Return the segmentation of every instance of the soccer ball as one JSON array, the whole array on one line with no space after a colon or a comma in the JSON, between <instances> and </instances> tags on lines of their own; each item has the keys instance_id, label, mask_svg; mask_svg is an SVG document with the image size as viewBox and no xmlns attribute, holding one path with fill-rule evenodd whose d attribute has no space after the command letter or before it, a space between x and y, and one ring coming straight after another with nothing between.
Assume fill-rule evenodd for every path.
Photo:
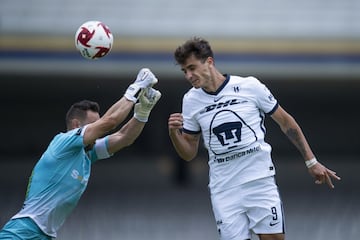
<instances>
[{"instance_id":1,"label":"soccer ball","mask_svg":"<svg viewBox=\"0 0 360 240\"><path fill-rule=\"evenodd\" d=\"M87 21L80 26L76 32L75 37L75 46L80 52L82 56L88 59L96 59L101 58L108 54L112 48L113 42L113 36L108 26L102 22L98 21Z\"/></svg>"}]
</instances>

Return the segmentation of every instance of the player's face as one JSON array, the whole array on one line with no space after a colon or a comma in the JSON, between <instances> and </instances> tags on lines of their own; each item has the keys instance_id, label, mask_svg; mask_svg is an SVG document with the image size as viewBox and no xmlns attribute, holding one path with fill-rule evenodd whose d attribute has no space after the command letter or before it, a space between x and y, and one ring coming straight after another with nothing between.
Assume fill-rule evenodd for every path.
<instances>
[{"instance_id":1,"label":"player's face","mask_svg":"<svg viewBox=\"0 0 360 240\"><path fill-rule=\"evenodd\" d=\"M83 126L94 122L98 120L99 119L100 119L99 113L92 111L87 111L87 116L83 123L82 124Z\"/></svg>"},{"instance_id":2,"label":"player's face","mask_svg":"<svg viewBox=\"0 0 360 240\"><path fill-rule=\"evenodd\" d=\"M101 118L100 117L99 113L89 110L86 112L86 116L85 119L76 118L71 120L71 125L68 130L77 128L82 127L86 125L94 122Z\"/></svg>"},{"instance_id":3,"label":"player's face","mask_svg":"<svg viewBox=\"0 0 360 240\"><path fill-rule=\"evenodd\" d=\"M193 87L198 88L202 88L207 89L211 81L210 66L211 64L212 66L212 58L209 57L208 59L203 62L199 59L198 59L193 55L192 55L184 62L186 63L182 65L182 70L185 74L185 78L191 83Z\"/></svg>"}]
</instances>

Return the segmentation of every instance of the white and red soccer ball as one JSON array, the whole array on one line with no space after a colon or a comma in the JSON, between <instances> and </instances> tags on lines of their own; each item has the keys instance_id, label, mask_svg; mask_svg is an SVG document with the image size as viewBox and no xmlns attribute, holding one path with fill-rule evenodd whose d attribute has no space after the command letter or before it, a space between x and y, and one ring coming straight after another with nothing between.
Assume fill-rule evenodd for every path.
<instances>
[{"instance_id":1,"label":"white and red soccer ball","mask_svg":"<svg viewBox=\"0 0 360 240\"><path fill-rule=\"evenodd\" d=\"M75 46L80 52L82 56L88 59L96 59L101 58L108 54L112 48L113 42L113 36L108 26L102 22L98 21L87 21L80 26L76 32L75 37Z\"/></svg>"}]
</instances>

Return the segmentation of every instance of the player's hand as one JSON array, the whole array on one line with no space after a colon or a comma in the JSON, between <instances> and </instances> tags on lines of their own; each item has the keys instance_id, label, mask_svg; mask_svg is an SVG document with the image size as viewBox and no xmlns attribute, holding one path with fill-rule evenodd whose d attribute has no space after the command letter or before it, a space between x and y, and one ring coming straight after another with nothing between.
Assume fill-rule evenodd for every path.
<instances>
[{"instance_id":1,"label":"player's hand","mask_svg":"<svg viewBox=\"0 0 360 240\"><path fill-rule=\"evenodd\" d=\"M152 72L148 68L144 68L139 71L139 72L136 79L127 89L124 95L127 99L136 103L139 97L140 93L142 89L149 88L156 84L158 80Z\"/></svg>"},{"instance_id":2,"label":"player's hand","mask_svg":"<svg viewBox=\"0 0 360 240\"><path fill-rule=\"evenodd\" d=\"M151 71L150 69L146 68L142 68L139 72L135 81L134 84L138 85L141 89L152 87L154 85L159 81Z\"/></svg>"},{"instance_id":3,"label":"player's hand","mask_svg":"<svg viewBox=\"0 0 360 240\"><path fill-rule=\"evenodd\" d=\"M136 103L134 109L134 117L138 120L142 122L147 122L151 111L158 101L160 99L161 95L160 91L157 90L152 88L146 88L141 91L139 98L139 103Z\"/></svg>"},{"instance_id":4,"label":"player's hand","mask_svg":"<svg viewBox=\"0 0 360 240\"><path fill-rule=\"evenodd\" d=\"M327 168L320 163L318 161L316 164L308 169L309 173L315 178L315 183L318 184L322 184L326 183L330 188L334 188L334 186L332 182L332 179L341 180L341 178L335 174L337 173Z\"/></svg>"},{"instance_id":5,"label":"player's hand","mask_svg":"<svg viewBox=\"0 0 360 240\"><path fill-rule=\"evenodd\" d=\"M183 125L183 117L181 113L174 113L170 115L168 119L168 125L169 133L175 132L182 129Z\"/></svg>"}]
</instances>

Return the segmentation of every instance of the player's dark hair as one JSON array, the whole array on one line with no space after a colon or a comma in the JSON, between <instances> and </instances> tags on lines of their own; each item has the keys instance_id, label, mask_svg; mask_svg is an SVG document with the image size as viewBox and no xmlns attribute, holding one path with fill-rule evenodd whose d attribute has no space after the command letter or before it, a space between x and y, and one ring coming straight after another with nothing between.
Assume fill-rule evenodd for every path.
<instances>
[{"instance_id":1,"label":"player's dark hair","mask_svg":"<svg viewBox=\"0 0 360 240\"><path fill-rule=\"evenodd\" d=\"M180 46L175 50L174 55L176 62L181 65L185 63L188 58L192 55L194 55L196 59L203 61L201 62L205 62L208 57L213 57L213 52L210 45L208 41L199 37L193 37L185 42L184 44Z\"/></svg>"},{"instance_id":2,"label":"player's dark hair","mask_svg":"<svg viewBox=\"0 0 360 240\"><path fill-rule=\"evenodd\" d=\"M71 120L75 119L79 119L81 121L85 120L87 113L88 110L99 113L100 109L100 107L98 103L93 101L86 100L82 100L73 104L68 111L66 115L66 126L69 127L71 123Z\"/></svg>"}]
</instances>

